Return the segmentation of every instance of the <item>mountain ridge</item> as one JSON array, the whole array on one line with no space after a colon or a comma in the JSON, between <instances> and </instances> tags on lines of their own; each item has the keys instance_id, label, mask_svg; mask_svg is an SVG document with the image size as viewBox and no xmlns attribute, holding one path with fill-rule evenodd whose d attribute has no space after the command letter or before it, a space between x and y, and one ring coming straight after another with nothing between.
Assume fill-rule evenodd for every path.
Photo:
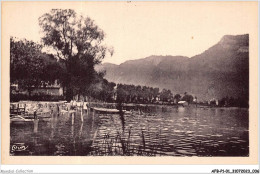
<instances>
[{"instance_id":1,"label":"mountain ridge","mask_svg":"<svg viewBox=\"0 0 260 174\"><path fill-rule=\"evenodd\" d=\"M99 70L105 70L106 72L105 78L109 81L117 83L121 83L139 85L144 85L154 87L159 87L161 91L163 88L170 89L174 94L187 92L197 96L199 98L207 100L213 98L217 98L219 99L226 96L240 97L248 99L249 83L249 34L243 35L226 35L222 37L220 41L200 54L191 57L191 58L183 56L157 56L153 55L141 59L129 60L119 65L109 63L105 63L96 68Z\"/></svg>"}]
</instances>

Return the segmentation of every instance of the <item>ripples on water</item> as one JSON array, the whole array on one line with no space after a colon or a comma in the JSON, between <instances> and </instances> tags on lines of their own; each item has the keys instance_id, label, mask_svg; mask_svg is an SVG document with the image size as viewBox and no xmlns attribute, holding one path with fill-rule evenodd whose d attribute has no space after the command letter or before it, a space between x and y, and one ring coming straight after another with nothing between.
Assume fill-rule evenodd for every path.
<instances>
[{"instance_id":1,"label":"ripples on water","mask_svg":"<svg viewBox=\"0 0 260 174\"><path fill-rule=\"evenodd\" d=\"M88 113L84 112L84 122L80 120L81 112L77 112L74 116L75 118L73 123L71 114L66 113L58 115L55 112L49 120L39 120L38 127L36 131L33 123L18 125L11 124L11 140L10 155L63 155L70 156L101 155L130 155L153 156L245 156L249 156L248 109L230 108L190 108L163 106L154 106L144 112L134 111L125 114L123 118L118 114L99 114L91 112ZM16 143L23 143L29 148L25 151L19 152L12 151L12 145Z\"/></svg>"}]
</instances>

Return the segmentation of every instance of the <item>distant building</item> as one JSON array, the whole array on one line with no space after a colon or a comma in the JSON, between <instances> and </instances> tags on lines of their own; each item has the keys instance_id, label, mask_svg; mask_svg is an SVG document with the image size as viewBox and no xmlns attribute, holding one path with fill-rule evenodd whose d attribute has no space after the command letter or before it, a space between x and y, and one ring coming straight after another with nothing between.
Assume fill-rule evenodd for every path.
<instances>
[{"instance_id":1,"label":"distant building","mask_svg":"<svg viewBox=\"0 0 260 174\"><path fill-rule=\"evenodd\" d=\"M62 96L64 95L64 91L62 86L56 79L54 83L54 84L44 86L36 87L31 86L31 95L47 95L58 96ZM19 88L18 84L11 84L11 93L14 94L25 94L29 95L29 94L28 90L24 90L20 89Z\"/></svg>"},{"instance_id":2,"label":"distant building","mask_svg":"<svg viewBox=\"0 0 260 174\"><path fill-rule=\"evenodd\" d=\"M213 98L207 102L209 103L207 104L214 106L218 106L219 105L219 101L217 99Z\"/></svg>"},{"instance_id":3,"label":"distant building","mask_svg":"<svg viewBox=\"0 0 260 174\"><path fill-rule=\"evenodd\" d=\"M160 95L157 95L155 99L156 101L160 101Z\"/></svg>"}]
</instances>

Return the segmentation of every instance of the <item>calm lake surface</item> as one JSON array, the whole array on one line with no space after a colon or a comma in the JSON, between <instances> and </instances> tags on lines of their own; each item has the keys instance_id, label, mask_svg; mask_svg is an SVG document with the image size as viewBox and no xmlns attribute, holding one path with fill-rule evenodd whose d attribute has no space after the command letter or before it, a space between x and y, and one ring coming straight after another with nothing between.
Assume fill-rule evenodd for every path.
<instances>
[{"instance_id":1,"label":"calm lake surface","mask_svg":"<svg viewBox=\"0 0 260 174\"><path fill-rule=\"evenodd\" d=\"M156 156L249 156L249 114L248 109L238 108L206 108L161 106L151 106L141 110L134 110L123 115L117 114L102 114L78 110L75 114L69 113L53 113L50 118L24 124L11 124L11 136L10 155L16 155L51 156L56 155L75 156L104 155L127 155ZM23 150L18 149L23 146ZM80 118L83 117L83 122Z\"/></svg>"}]
</instances>

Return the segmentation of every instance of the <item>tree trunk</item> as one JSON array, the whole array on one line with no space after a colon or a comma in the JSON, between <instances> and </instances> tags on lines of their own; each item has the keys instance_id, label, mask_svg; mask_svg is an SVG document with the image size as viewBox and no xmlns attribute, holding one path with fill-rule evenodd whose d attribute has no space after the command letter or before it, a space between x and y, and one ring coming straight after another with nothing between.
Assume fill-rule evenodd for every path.
<instances>
[{"instance_id":1,"label":"tree trunk","mask_svg":"<svg viewBox=\"0 0 260 174\"><path fill-rule=\"evenodd\" d=\"M31 97L31 93L32 91L31 87L28 87L28 91L29 99Z\"/></svg>"},{"instance_id":2,"label":"tree trunk","mask_svg":"<svg viewBox=\"0 0 260 174\"><path fill-rule=\"evenodd\" d=\"M67 101L71 101L73 98L73 93L72 89L68 84L67 86L66 89L67 87L66 94L66 99Z\"/></svg>"},{"instance_id":3,"label":"tree trunk","mask_svg":"<svg viewBox=\"0 0 260 174\"><path fill-rule=\"evenodd\" d=\"M71 62L70 64L71 60L71 55L65 62L66 67L67 71L67 76L65 77L66 81L65 79L66 94L66 99L67 101L71 101L73 98L73 90L71 84L71 75L72 77L71 70Z\"/></svg>"}]
</instances>

